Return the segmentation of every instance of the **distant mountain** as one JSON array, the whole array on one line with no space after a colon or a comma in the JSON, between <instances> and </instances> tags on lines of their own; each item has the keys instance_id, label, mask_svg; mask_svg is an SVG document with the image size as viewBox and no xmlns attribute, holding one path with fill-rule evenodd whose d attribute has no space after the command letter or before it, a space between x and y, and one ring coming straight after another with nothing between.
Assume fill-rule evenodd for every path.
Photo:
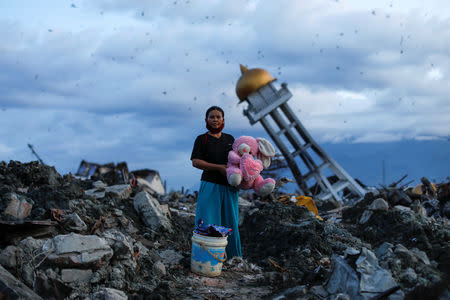
<instances>
[{"instance_id":1,"label":"distant mountain","mask_svg":"<svg viewBox=\"0 0 450 300\"><path fill-rule=\"evenodd\" d=\"M399 179L407 173L408 177L401 182L405 183L414 179L412 184L418 184L421 177L426 177L434 182L439 182L446 179L450 174L450 141L444 141L404 141L384 143L333 144L326 144L322 145L323 149L352 176L358 179L367 185L375 186L383 183L383 162L384 160L385 178L385 184L389 184Z\"/></svg>"},{"instance_id":2,"label":"distant mountain","mask_svg":"<svg viewBox=\"0 0 450 300\"><path fill-rule=\"evenodd\" d=\"M411 181L410 186L418 184L421 177L426 177L433 182L440 182L444 180L449 180L450 172L450 141L409 141L390 142L384 143L359 143L355 144L345 143L334 144L328 143L320 145L349 175L359 180L367 186L380 186L380 184L389 184L400 179L404 175L408 175L401 183L407 183ZM278 177L285 176L294 179L289 169L285 169L277 171ZM282 190L286 192L295 192L297 187L295 183L288 183ZM383 162L384 164L384 183L383 180Z\"/></svg>"}]
</instances>

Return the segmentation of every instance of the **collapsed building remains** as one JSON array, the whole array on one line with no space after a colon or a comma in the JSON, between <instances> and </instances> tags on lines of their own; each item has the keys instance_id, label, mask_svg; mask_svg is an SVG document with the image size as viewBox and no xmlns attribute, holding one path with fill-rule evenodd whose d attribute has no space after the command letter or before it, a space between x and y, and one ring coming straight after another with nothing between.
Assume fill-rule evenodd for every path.
<instances>
[{"instance_id":1,"label":"collapsed building remains","mask_svg":"<svg viewBox=\"0 0 450 300\"><path fill-rule=\"evenodd\" d=\"M423 185L415 189L398 185L375 188L357 203L345 205L333 199L314 199L321 219L298 201L299 195L277 193L270 199L240 197L240 225L244 258L233 258L224 263L222 275L213 278L196 275L190 271L191 239L194 226L195 194L175 192L164 194L150 192L143 186L118 181L108 184L95 178L82 179L70 174L60 175L54 168L34 162L25 163L11 161L0 163L0 298L9 299L365 299L449 299L450 245L450 229L448 219L450 215L450 182L432 184L432 192L425 178Z\"/></svg>"}]
</instances>

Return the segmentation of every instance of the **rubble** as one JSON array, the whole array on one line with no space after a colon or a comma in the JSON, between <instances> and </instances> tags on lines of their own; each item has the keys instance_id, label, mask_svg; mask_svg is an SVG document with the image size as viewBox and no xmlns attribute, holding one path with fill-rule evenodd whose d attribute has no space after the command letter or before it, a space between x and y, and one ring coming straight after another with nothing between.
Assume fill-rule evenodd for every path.
<instances>
[{"instance_id":1,"label":"rubble","mask_svg":"<svg viewBox=\"0 0 450 300\"><path fill-rule=\"evenodd\" d=\"M448 299L450 265L449 182L433 183L423 178L420 188L401 187L398 183L371 189L361 201L340 203L333 200L307 199L302 195L275 193L270 197L256 198L244 193L240 195L240 229L243 257L230 259L224 262L221 275L213 278L197 275L190 271L191 239L194 228L196 192L183 191L166 194L160 185L157 191L148 171L141 174L145 184L133 184L133 172L127 172L128 182L113 170L87 178L77 175L59 175L54 168L34 162L26 163L13 161L0 163L0 297L20 299L244 299Z\"/></svg>"}]
</instances>

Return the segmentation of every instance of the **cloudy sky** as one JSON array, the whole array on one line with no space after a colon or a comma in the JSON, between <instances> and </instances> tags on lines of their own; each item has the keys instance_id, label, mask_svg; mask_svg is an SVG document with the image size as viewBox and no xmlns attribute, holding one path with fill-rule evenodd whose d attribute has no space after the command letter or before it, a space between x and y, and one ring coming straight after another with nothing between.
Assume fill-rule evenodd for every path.
<instances>
[{"instance_id":1,"label":"cloudy sky","mask_svg":"<svg viewBox=\"0 0 450 300\"><path fill-rule=\"evenodd\" d=\"M170 188L191 187L199 181L200 171L193 168L189 160L194 138L204 132L204 112L211 105L220 105L225 109L226 131L236 136L247 135L268 137L261 125L251 126L242 112L246 104L239 104L235 92L235 85L240 75L239 64L267 69L277 79L276 86L286 81L294 97L288 102L318 143L377 143L407 140L448 140L450 133L450 5L447 0L393 0L389 1L329 0L302 1L194 0L176 1L53 0L28 1L22 0L1 0L0 8L0 161L18 160L24 162L35 160L27 144L32 144L45 163L54 166L62 174L76 171L81 160L102 163L126 161L130 170L144 168L157 169Z\"/></svg>"}]
</instances>

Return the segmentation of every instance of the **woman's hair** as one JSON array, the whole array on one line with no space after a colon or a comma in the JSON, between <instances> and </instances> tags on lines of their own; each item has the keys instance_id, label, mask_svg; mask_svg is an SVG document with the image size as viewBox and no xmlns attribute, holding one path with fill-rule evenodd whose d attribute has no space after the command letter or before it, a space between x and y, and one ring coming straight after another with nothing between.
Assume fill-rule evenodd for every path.
<instances>
[{"instance_id":1,"label":"woman's hair","mask_svg":"<svg viewBox=\"0 0 450 300\"><path fill-rule=\"evenodd\" d=\"M224 113L223 109L217 106L211 106L206 112L205 119L207 119L210 112L214 110L220 111L222 115L223 119L224 117Z\"/></svg>"}]
</instances>

